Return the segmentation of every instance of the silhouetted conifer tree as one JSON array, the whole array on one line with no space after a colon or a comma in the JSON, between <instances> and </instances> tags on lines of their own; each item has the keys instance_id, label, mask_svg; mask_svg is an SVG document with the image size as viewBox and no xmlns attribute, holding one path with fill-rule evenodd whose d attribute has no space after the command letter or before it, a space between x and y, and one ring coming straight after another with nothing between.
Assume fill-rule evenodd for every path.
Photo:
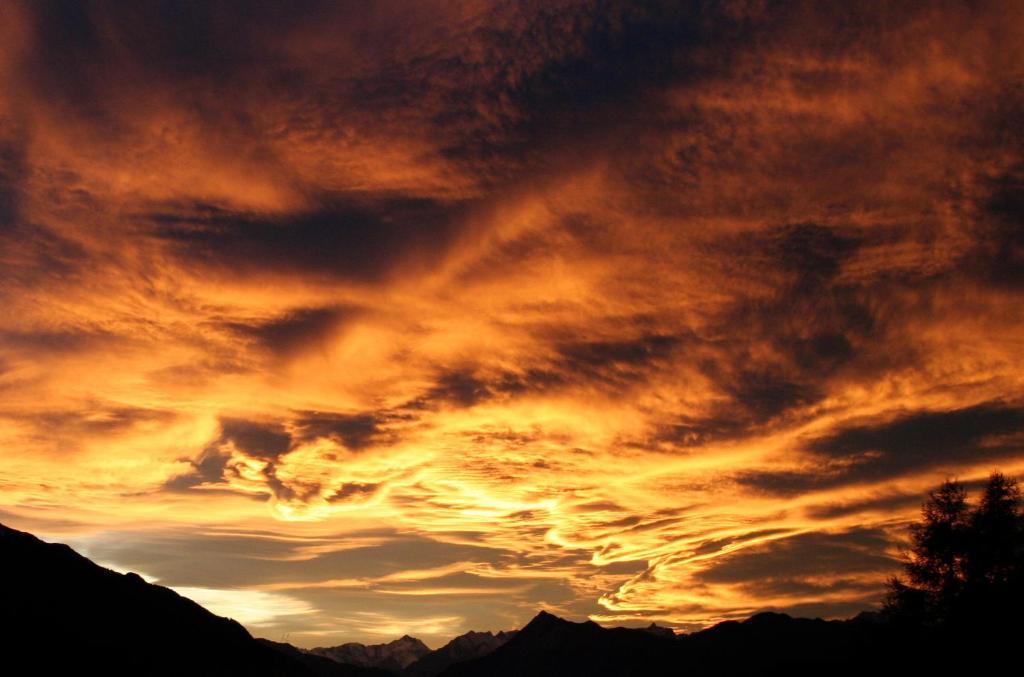
<instances>
[{"instance_id":1,"label":"silhouetted conifer tree","mask_svg":"<svg viewBox=\"0 0 1024 677\"><path fill-rule=\"evenodd\" d=\"M961 627L1002 624L1020 614L1024 593L1024 507L1018 483L998 472L992 474L986 484L977 506L972 507L963 486L955 481L948 481L930 493L922 509L922 521L911 526L911 546L908 560L905 564L906 581L898 577L891 579L884 609L894 619L934 626Z\"/></svg>"}]
</instances>

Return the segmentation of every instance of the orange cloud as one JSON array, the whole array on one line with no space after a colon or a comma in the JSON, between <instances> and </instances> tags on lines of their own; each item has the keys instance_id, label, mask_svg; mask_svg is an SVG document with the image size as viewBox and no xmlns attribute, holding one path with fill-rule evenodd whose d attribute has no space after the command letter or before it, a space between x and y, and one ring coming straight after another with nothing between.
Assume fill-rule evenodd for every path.
<instances>
[{"instance_id":1,"label":"orange cloud","mask_svg":"<svg viewBox=\"0 0 1024 677\"><path fill-rule=\"evenodd\" d=\"M14 3L0 12L0 445L0 520L76 543L101 560L191 591L267 632L290 631L305 645L422 631L432 643L464 630L508 629L540 607L608 622L697 626L770 608L831 617L874 605L921 493L950 474L966 479L1024 470L1024 374L1021 370L1022 189L1020 6L1012 2L896 8L880 3L825 10L814 3L731 3L701 10L699 3L518 5L375 3L365 7L262 5L243 20L211 5L166 19L155 9Z\"/></svg>"}]
</instances>

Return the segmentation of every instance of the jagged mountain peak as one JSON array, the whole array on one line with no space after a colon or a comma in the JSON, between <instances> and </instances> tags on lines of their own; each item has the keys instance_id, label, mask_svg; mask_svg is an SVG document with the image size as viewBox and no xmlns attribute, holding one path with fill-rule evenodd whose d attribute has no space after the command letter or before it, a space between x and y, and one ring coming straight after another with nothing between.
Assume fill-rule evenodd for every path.
<instances>
[{"instance_id":1,"label":"jagged mountain peak","mask_svg":"<svg viewBox=\"0 0 1024 677\"><path fill-rule=\"evenodd\" d=\"M432 651L420 640L407 634L399 638L386 643L368 645L352 642L330 647L317 647L309 651L313 654L329 658L339 663L358 666L379 668L396 672L402 671L408 666Z\"/></svg>"},{"instance_id":2,"label":"jagged mountain peak","mask_svg":"<svg viewBox=\"0 0 1024 677\"><path fill-rule=\"evenodd\" d=\"M471 630L454 638L442 647L421 658L403 671L403 675L410 677L432 677L441 673L452 665L482 657L498 649L516 635L516 631L500 631L496 634L489 631L475 631Z\"/></svg>"}]
</instances>

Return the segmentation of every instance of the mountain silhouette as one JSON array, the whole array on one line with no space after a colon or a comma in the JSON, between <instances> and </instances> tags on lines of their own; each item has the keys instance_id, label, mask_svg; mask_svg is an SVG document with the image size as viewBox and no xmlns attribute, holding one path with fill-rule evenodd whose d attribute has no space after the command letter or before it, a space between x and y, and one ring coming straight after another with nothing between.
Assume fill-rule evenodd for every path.
<instances>
[{"instance_id":1,"label":"mountain silhouette","mask_svg":"<svg viewBox=\"0 0 1024 677\"><path fill-rule=\"evenodd\" d=\"M430 653L432 651L420 640L407 635L388 643L373 645L366 645L358 643L348 643L332 647L319 647L312 649L309 653L330 659L343 664L384 669L394 673L400 672L405 668Z\"/></svg>"},{"instance_id":2,"label":"mountain silhouette","mask_svg":"<svg viewBox=\"0 0 1024 677\"><path fill-rule=\"evenodd\" d=\"M452 665L484 656L492 652L515 636L516 631L504 631L496 633L471 631L455 638L442 647L427 654L405 668L402 672L403 677L435 677Z\"/></svg>"},{"instance_id":3,"label":"mountain silhouette","mask_svg":"<svg viewBox=\"0 0 1024 677\"><path fill-rule=\"evenodd\" d=\"M319 677L393 677L395 673L391 670L370 666L359 665L340 662L331 658L315 654L287 643L276 642L271 640L260 638L255 641L274 650L285 654Z\"/></svg>"},{"instance_id":4,"label":"mountain silhouette","mask_svg":"<svg viewBox=\"0 0 1024 677\"><path fill-rule=\"evenodd\" d=\"M917 668L936 665L937 661L922 650L929 648L915 634L903 632L868 614L848 621L797 619L784 614L762 613L741 622L729 621L690 635L671 635L656 629L604 628L592 622L574 623L542 611L510 641L484 657L453 665L440 674L444 677L526 677L564 676L611 677L658 675L684 675L688 677L731 677L759 675L856 676L899 673L918 674ZM934 668L931 674L947 674Z\"/></svg>"},{"instance_id":5,"label":"mountain silhouette","mask_svg":"<svg viewBox=\"0 0 1024 677\"><path fill-rule=\"evenodd\" d=\"M46 543L32 535L0 525L0 561L3 575L0 579L0 674L80 674L154 676L187 675L193 676L374 677L388 673L337 664L314 656L307 660L280 649L275 643L256 641L238 622L217 616L167 588L148 583L135 573L120 574L98 566L66 545Z\"/></svg>"},{"instance_id":6,"label":"mountain silhouette","mask_svg":"<svg viewBox=\"0 0 1024 677\"><path fill-rule=\"evenodd\" d=\"M637 629L603 627L591 621L575 623L542 611L518 632L467 632L434 652L409 636L381 645L348 644L309 651L251 636L238 622L215 615L169 589L148 583L136 574L120 574L98 566L65 545L46 543L31 535L0 525L0 648L0 674L80 674L157 676L352 677L612 677L682 675L687 677L796 676L862 677L869 674L916 674L941 675L992 674L1021 628L1016 620L985 632L993 638L985 641L974 634L903 623L884 614L866 613L845 621L797 618L778 613L759 613L744 621L727 621L695 633L680 635L654 625Z\"/></svg>"},{"instance_id":7,"label":"mountain silhouette","mask_svg":"<svg viewBox=\"0 0 1024 677\"><path fill-rule=\"evenodd\" d=\"M663 666L669 665L674 641L644 631L620 628L606 629L591 621L576 623L564 620L542 610L535 618L506 643L486 656L454 665L442 673L446 677L468 677L480 675L492 675L496 677L507 675L635 675L659 674Z\"/></svg>"},{"instance_id":8,"label":"mountain silhouette","mask_svg":"<svg viewBox=\"0 0 1024 677\"><path fill-rule=\"evenodd\" d=\"M662 637L672 639L676 639L676 634L672 629L662 626L660 626L653 622L648 626L642 629L643 631Z\"/></svg>"}]
</instances>

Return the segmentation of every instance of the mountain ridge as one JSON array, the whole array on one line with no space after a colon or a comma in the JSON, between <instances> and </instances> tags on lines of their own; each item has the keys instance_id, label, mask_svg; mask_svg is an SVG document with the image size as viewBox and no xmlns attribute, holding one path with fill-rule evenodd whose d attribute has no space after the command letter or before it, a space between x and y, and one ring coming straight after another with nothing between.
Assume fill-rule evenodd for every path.
<instances>
[{"instance_id":1,"label":"mountain ridge","mask_svg":"<svg viewBox=\"0 0 1024 677\"><path fill-rule=\"evenodd\" d=\"M443 646L425 655L405 668L402 672L403 677L435 677L452 665L484 656L499 648L516 635L518 630L493 632L487 631L482 632L470 631L454 638Z\"/></svg>"},{"instance_id":2,"label":"mountain ridge","mask_svg":"<svg viewBox=\"0 0 1024 677\"><path fill-rule=\"evenodd\" d=\"M15 665L22 669L15 674L78 674L174 676L186 674L204 677L379 677L388 673L300 659L272 645L258 641L237 621L217 616L169 588L149 583L135 573L122 574L99 566L65 544L45 542L35 536L0 524L0 559L4 574L0 579L0 634L4 647L0 667Z\"/></svg>"},{"instance_id":3,"label":"mountain ridge","mask_svg":"<svg viewBox=\"0 0 1024 677\"><path fill-rule=\"evenodd\" d=\"M409 635L381 645L344 644L368 656L396 661L391 667L349 664L283 643L255 638L235 620L219 617L170 589L147 582L135 573L122 574L100 567L65 545L50 543L0 524L0 558L5 574L0 580L0 633L6 649L0 653L0 669L32 664L16 674L191 675L218 677L387 677L553 677L557 676L618 677L685 674L689 677L716 677L764 675L864 675L884 666L887 671L911 674L966 674L999 656L997 651L1015 629L1009 626L995 643L918 626L904 626L879 614L865 613L848 620L807 619L766 611L741 621L727 621L694 633L677 635L664 628L605 628L592 621L572 622L542 611L517 632L465 632L434 652Z\"/></svg>"},{"instance_id":4,"label":"mountain ridge","mask_svg":"<svg viewBox=\"0 0 1024 677\"><path fill-rule=\"evenodd\" d=\"M343 664L379 668L398 673L402 672L405 668L431 652L423 642L406 634L399 638L390 642L370 645L354 642L328 647L317 647L307 651L311 654L321 656Z\"/></svg>"}]
</instances>

